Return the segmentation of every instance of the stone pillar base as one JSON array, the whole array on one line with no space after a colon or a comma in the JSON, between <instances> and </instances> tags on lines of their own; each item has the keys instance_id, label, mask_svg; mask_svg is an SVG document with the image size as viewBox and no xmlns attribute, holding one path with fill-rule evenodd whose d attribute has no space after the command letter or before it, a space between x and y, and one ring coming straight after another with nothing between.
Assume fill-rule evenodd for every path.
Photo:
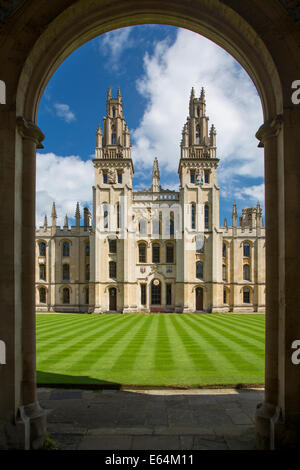
<instances>
[{"instance_id":1,"label":"stone pillar base","mask_svg":"<svg viewBox=\"0 0 300 470\"><path fill-rule=\"evenodd\" d=\"M0 449L17 450L28 450L32 449L36 450L41 448L45 441L47 433L46 432L46 416L47 412L41 408L38 402L36 403L20 407L18 411L18 416L15 423L0 425Z\"/></svg>"},{"instance_id":2,"label":"stone pillar base","mask_svg":"<svg viewBox=\"0 0 300 470\"><path fill-rule=\"evenodd\" d=\"M285 450L299 449L300 445L300 431L299 426L287 426L282 417L281 408L264 402L256 407L257 409L255 417L256 439L256 448L259 450Z\"/></svg>"}]
</instances>

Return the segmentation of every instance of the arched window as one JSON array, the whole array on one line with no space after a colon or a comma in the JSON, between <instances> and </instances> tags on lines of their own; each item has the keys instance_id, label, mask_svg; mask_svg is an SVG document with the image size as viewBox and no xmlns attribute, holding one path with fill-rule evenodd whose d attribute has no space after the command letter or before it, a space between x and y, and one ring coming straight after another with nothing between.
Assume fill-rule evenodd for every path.
<instances>
[{"instance_id":1,"label":"arched window","mask_svg":"<svg viewBox=\"0 0 300 470\"><path fill-rule=\"evenodd\" d=\"M63 304L69 304L70 302L70 292L69 288L63 288Z\"/></svg>"},{"instance_id":2,"label":"arched window","mask_svg":"<svg viewBox=\"0 0 300 470\"><path fill-rule=\"evenodd\" d=\"M109 253L115 254L117 251L117 240L114 238L112 238L108 240L109 246Z\"/></svg>"},{"instance_id":3,"label":"arched window","mask_svg":"<svg viewBox=\"0 0 300 470\"><path fill-rule=\"evenodd\" d=\"M227 279L227 271L226 266L224 263L222 266L222 277L223 281L226 281Z\"/></svg>"},{"instance_id":4,"label":"arched window","mask_svg":"<svg viewBox=\"0 0 300 470\"><path fill-rule=\"evenodd\" d=\"M169 229L170 235L174 235L174 212L171 212L170 214L169 225Z\"/></svg>"},{"instance_id":5,"label":"arched window","mask_svg":"<svg viewBox=\"0 0 300 470\"><path fill-rule=\"evenodd\" d=\"M146 305L147 301L146 286L146 284L142 284L140 285L141 293L141 305Z\"/></svg>"},{"instance_id":6,"label":"arched window","mask_svg":"<svg viewBox=\"0 0 300 470\"><path fill-rule=\"evenodd\" d=\"M146 255L147 247L145 243L140 243L139 246L139 263L146 263Z\"/></svg>"},{"instance_id":7,"label":"arched window","mask_svg":"<svg viewBox=\"0 0 300 470\"><path fill-rule=\"evenodd\" d=\"M248 288L244 288L243 291L243 303L250 303L250 289Z\"/></svg>"},{"instance_id":8,"label":"arched window","mask_svg":"<svg viewBox=\"0 0 300 470\"><path fill-rule=\"evenodd\" d=\"M122 223L121 216L121 207L119 203L117 205L117 228L121 228Z\"/></svg>"},{"instance_id":9,"label":"arched window","mask_svg":"<svg viewBox=\"0 0 300 470\"><path fill-rule=\"evenodd\" d=\"M86 264L86 270L85 275L86 281L89 281L90 279L90 264Z\"/></svg>"},{"instance_id":10,"label":"arched window","mask_svg":"<svg viewBox=\"0 0 300 470\"><path fill-rule=\"evenodd\" d=\"M69 264L63 264L63 280L69 280L70 278L70 268Z\"/></svg>"},{"instance_id":11,"label":"arched window","mask_svg":"<svg viewBox=\"0 0 300 470\"><path fill-rule=\"evenodd\" d=\"M109 223L109 219L108 206L107 204L103 204L103 213L104 223L104 227L105 229L108 228Z\"/></svg>"},{"instance_id":12,"label":"arched window","mask_svg":"<svg viewBox=\"0 0 300 470\"><path fill-rule=\"evenodd\" d=\"M154 305L160 305L161 303L161 284L159 280L153 280L151 284L151 304Z\"/></svg>"},{"instance_id":13,"label":"arched window","mask_svg":"<svg viewBox=\"0 0 300 470\"><path fill-rule=\"evenodd\" d=\"M174 263L174 247L172 243L166 245L166 263Z\"/></svg>"},{"instance_id":14,"label":"arched window","mask_svg":"<svg viewBox=\"0 0 300 470\"><path fill-rule=\"evenodd\" d=\"M112 144L115 145L116 145L116 131L115 126L112 126Z\"/></svg>"},{"instance_id":15,"label":"arched window","mask_svg":"<svg viewBox=\"0 0 300 470\"><path fill-rule=\"evenodd\" d=\"M197 236L196 241L196 253L204 253L204 237L200 235L201 236Z\"/></svg>"},{"instance_id":16,"label":"arched window","mask_svg":"<svg viewBox=\"0 0 300 470\"><path fill-rule=\"evenodd\" d=\"M222 256L225 258L226 258L227 252L227 247L226 243L223 242L222 252Z\"/></svg>"},{"instance_id":17,"label":"arched window","mask_svg":"<svg viewBox=\"0 0 300 470\"><path fill-rule=\"evenodd\" d=\"M70 255L70 246L69 242L65 241L63 244L62 253L63 257L69 257Z\"/></svg>"},{"instance_id":18,"label":"arched window","mask_svg":"<svg viewBox=\"0 0 300 470\"><path fill-rule=\"evenodd\" d=\"M114 106L112 109L112 117L115 118L116 116L116 111Z\"/></svg>"},{"instance_id":19,"label":"arched window","mask_svg":"<svg viewBox=\"0 0 300 470\"><path fill-rule=\"evenodd\" d=\"M90 242L86 242L85 249L85 253L86 257L89 257L90 255Z\"/></svg>"},{"instance_id":20,"label":"arched window","mask_svg":"<svg viewBox=\"0 0 300 470\"><path fill-rule=\"evenodd\" d=\"M205 170L204 173L204 182L207 184L209 184L210 178L210 172L207 170Z\"/></svg>"},{"instance_id":21,"label":"arched window","mask_svg":"<svg viewBox=\"0 0 300 470\"><path fill-rule=\"evenodd\" d=\"M109 277L113 279L115 279L116 278L117 268L116 262L112 261L110 261L109 264Z\"/></svg>"},{"instance_id":22,"label":"arched window","mask_svg":"<svg viewBox=\"0 0 300 470\"><path fill-rule=\"evenodd\" d=\"M191 228L194 229L196 228L196 205L197 204L193 203L191 205Z\"/></svg>"},{"instance_id":23,"label":"arched window","mask_svg":"<svg viewBox=\"0 0 300 470\"><path fill-rule=\"evenodd\" d=\"M243 244L243 256L246 257L250 257L250 244L246 242L244 243Z\"/></svg>"},{"instance_id":24,"label":"arched window","mask_svg":"<svg viewBox=\"0 0 300 470\"><path fill-rule=\"evenodd\" d=\"M160 228L160 219L154 219L152 222L152 233L155 235L159 235L161 231Z\"/></svg>"},{"instance_id":25,"label":"arched window","mask_svg":"<svg viewBox=\"0 0 300 470\"><path fill-rule=\"evenodd\" d=\"M250 281L250 266L247 264L246 263L243 267L243 279L249 281Z\"/></svg>"},{"instance_id":26,"label":"arched window","mask_svg":"<svg viewBox=\"0 0 300 470\"><path fill-rule=\"evenodd\" d=\"M204 210L204 220L205 218L204 223L205 229L208 229L209 227L209 206L207 205L205 205Z\"/></svg>"},{"instance_id":27,"label":"arched window","mask_svg":"<svg viewBox=\"0 0 300 470\"><path fill-rule=\"evenodd\" d=\"M228 304L228 298L227 289L224 288L223 293L223 302L224 304Z\"/></svg>"},{"instance_id":28,"label":"arched window","mask_svg":"<svg viewBox=\"0 0 300 470\"><path fill-rule=\"evenodd\" d=\"M201 135L199 126L197 126L196 129L196 145L200 145L200 137Z\"/></svg>"},{"instance_id":29,"label":"arched window","mask_svg":"<svg viewBox=\"0 0 300 470\"><path fill-rule=\"evenodd\" d=\"M46 246L45 242L40 242L39 245L39 256L44 257L46 256Z\"/></svg>"},{"instance_id":30,"label":"arched window","mask_svg":"<svg viewBox=\"0 0 300 470\"><path fill-rule=\"evenodd\" d=\"M195 179L196 172L195 174L195 170L190 170L190 183L195 183L196 177Z\"/></svg>"},{"instance_id":31,"label":"arched window","mask_svg":"<svg viewBox=\"0 0 300 470\"><path fill-rule=\"evenodd\" d=\"M196 276L197 278L202 280L203 278L203 262L199 261L196 264Z\"/></svg>"},{"instance_id":32,"label":"arched window","mask_svg":"<svg viewBox=\"0 0 300 470\"><path fill-rule=\"evenodd\" d=\"M45 282L46 278L46 265L44 264L39 264L39 278L40 280L44 280Z\"/></svg>"},{"instance_id":33,"label":"arched window","mask_svg":"<svg viewBox=\"0 0 300 470\"><path fill-rule=\"evenodd\" d=\"M89 288L86 288L85 291L85 304L89 304Z\"/></svg>"},{"instance_id":34,"label":"arched window","mask_svg":"<svg viewBox=\"0 0 300 470\"><path fill-rule=\"evenodd\" d=\"M39 303L44 303L42 304L46 303L46 289L42 287L42 288L39 289Z\"/></svg>"},{"instance_id":35,"label":"arched window","mask_svg":"<svg viewBox=\"0 0 300 470\"><path fill-rule=\"evenodd\" d=\"M152 247L152 262L155 263L160 263L160 245L158 244L153 244Z\"/></svg>"},{"instance_id":36,"label":"arched window","mask_svg":"<svg viewBox=\"0 0 300 470\"><path fill-rule=\"evenodd\" d=\"M146 235L147 229L146 221L142 219L139 222L139 234L142 235Z\"/></svg>"}]
</instances>

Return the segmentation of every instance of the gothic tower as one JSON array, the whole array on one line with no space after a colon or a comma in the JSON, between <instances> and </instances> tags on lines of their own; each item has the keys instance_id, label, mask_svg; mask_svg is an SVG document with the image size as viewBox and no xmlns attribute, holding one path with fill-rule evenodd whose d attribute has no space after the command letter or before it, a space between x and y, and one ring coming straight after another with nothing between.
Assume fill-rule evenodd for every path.
<instances>
[{"instance_id":1,"label":"gothic tower","mask_svg":"<svg viewBox=\"0 0 300 470\"><path fill-rule=\"evenodd\" d=\"M96 149L94 162L95 172L94 203L95 253L95 298L99 300L99 305L95 305L95 311L118 310L122 311L128 303L127 283L133 282L132 273L129 268L130 262L127 258L132 251L128 248L132 242L130 235L131 220L129 215L132 198L132 179L134 171L131 155L130 133L123 114L123 106L121 93L119 88L116 99L112 97L111 88L107 92L106 115L103 119L104 127L104 133L99 125L96 134ZM109 305L103 305L103 298L108 299ZM103 294L109 292L109 296Z\"/></svg>"},{"instance_id":2,"label":"gothic tower","mask_svg":"<svg viewBox=\"0 0 300 470\"><path fill-rule=\"evenodd\" d=\"M184 230L181 251L181 258L184 264L178 271L178 276L183 284L183 291L188 289L190 266L195 266L195 277L200 284L194 302L197 310L202 310L203 302L213 309L214 290L218 288L217 284L221 279L221 273L218 263L220 247L218 235L219 227L219 188L217 182L217 169L219 161L216 156L216 131L214 125L209 128L209 118L206 114L206 107L205 92L203 87L199 97L195 96L194 88L192 87L189 104L189 113L186 123L183 128L181 146L181 156L178 171L181 185L180 192L180 198L183 209L184 207L183 224ZM188 297L187 292L183 292L184 298ZM187 310L187 304L191 302L184 301Z\"/></svg>"}]
</instances>

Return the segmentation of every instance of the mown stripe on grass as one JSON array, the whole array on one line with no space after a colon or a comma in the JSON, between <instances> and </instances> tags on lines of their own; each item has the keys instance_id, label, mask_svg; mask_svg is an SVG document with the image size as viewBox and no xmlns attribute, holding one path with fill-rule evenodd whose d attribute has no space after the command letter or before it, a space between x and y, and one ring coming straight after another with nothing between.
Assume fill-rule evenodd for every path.
<instances>
[{"instance_id":1,"label":"mown stripe on grass","mask_svg":"<svg viewBox=\"0 0 300 470\"><path fill-rule=\"evenodd\" d=\"M264 344L264 336L262 332L258 333L254 332L250 324L248 327L244 327L238 323L229 319L222 319L218 318L213 320L215 324L216 323L225 330L228 331L233 331L238 332L243 336L247 335L246 336L246 337L258 342L260 344Z\"/></svg>"},{"instance_id":2,"label":"mown stripe on grass","mask_svg":"<svg viewBox=\"0 0 300 470\"><path fill-rule=\"evenodd\" d=\"M261 342L259 342L255 339L251 340L244 334L235 333L234 328L227 328L223 326L222 327L217 325L212 317L202 317L202 325L204 322L209 323L209 322L213 324L214 333L218 333L224 337L228 340L230 340L241 347L247 351L248 355L251 354L259 355L263 352L263 348L261 346ZM196 323L199 319L195 317L190 320Z\"/></svg>"},{"instance_id":3,"label":"mown stripe on grass","mask_svg":"<svg viewBox=\"0 0 300 470\"><path fill-rule=\"evenodd\" d=\"M172 351L170 347L170 343L167 330L166 324L166 320L165 315L157 315L158 328L157 332L154 359L154 367L163 370L174 367L174 360Z\"/></svg>"},{"instance_id":4,"label":"mown stripe on grass","mask_svg":"<svg viewBox=\"0 0 300 470\"><path fill-rule=\"evenodd\" d=\"M101 370L110 369L110 359L114 361L118 350L116 347L118 343L122 346L123 342L127 343L126 338L127 336L131 337L133 331L138 327L138 323L142 321L142 317L136 318L132 316L132 317L125 319L119 327L106 332L104 336L103 333L101 336L97 333L88 338L88 346L81 348L80 357L77 361L72 358L72 370L84 371L87 372L91 370L96 363L101 363Z\"/></svg>"},{"instance_id":5,"label":"mown stripe on grass","mask_svg":"<svg viewBox=\"0 0 300 470\"><path fill-rule=\"evenodd\" d=\"M66 360L67 357L75 354L82 345L86 345L87 339L91 340L91 336L98 341L100 336L108 332L109 334L116 329L118 331L130 328L131 319L121 321L117 321L112 319L109 323L105 322L104 328L102 321L96 322L99 324L88 324L83 327L79 324L77 329L73 329L71 333L62 335L57 334L57 336L50 343L50 344L55 346L53 352L48 352L49 342L43 344L43 348L47 350L43 352L39 350L40 354L41 366L45 360L48 363L52 361L61 361ZM112 325L114 326L114 330L112 330ZM117 326L113 325L114 322Z\"/></svg>"},{"instance_id":6,"label":"mown stripe on grass","mask_svg":"<svg viewBox=\"0 0 300 470\"><path fill-rule=\"evenodd\" d=\"M210 325L205 325L205 321L202 316L200 321L199 320L190 316L186 318L186 324L211 340L216 346L216 350L221 352L222 355L230 362L232 367L240 372L245 372L245 370L256 370L257 368L258 355L245 347L242 342L236 341L237 337L232 339L228 333L225 337L221 330L221 332L216 331L214 324L212 329ZM245 358L250 356L252 358L251 362ZM237 351L237 346L241 349Z\"/></svg>"}]
</instances>

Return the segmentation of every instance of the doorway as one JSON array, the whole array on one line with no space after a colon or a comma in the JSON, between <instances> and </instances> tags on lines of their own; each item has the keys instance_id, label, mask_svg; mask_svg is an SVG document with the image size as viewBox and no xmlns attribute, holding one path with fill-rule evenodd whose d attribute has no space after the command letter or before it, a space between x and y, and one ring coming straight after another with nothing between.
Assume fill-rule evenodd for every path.
<instances>
[{"instance_id":1,"label":"doorway","mask_svg":"<svg viewBox=\"0 0 300 470\"><path fill-rule=\"evenodd\" d=\"M109 291L109 311L116 311L117 309L117 293L116 288L110 288Z\"/></svg>"},{"instance_id":2,"label":"doorway","mask_svg":"<svg viewBox=\"0 0 300 470\"><path fill-rule=\"evenodd\" d=\"M196 290L196 311L203 311L203 289L201 287L197 287Z\"/></svg>"}]
</instances>

